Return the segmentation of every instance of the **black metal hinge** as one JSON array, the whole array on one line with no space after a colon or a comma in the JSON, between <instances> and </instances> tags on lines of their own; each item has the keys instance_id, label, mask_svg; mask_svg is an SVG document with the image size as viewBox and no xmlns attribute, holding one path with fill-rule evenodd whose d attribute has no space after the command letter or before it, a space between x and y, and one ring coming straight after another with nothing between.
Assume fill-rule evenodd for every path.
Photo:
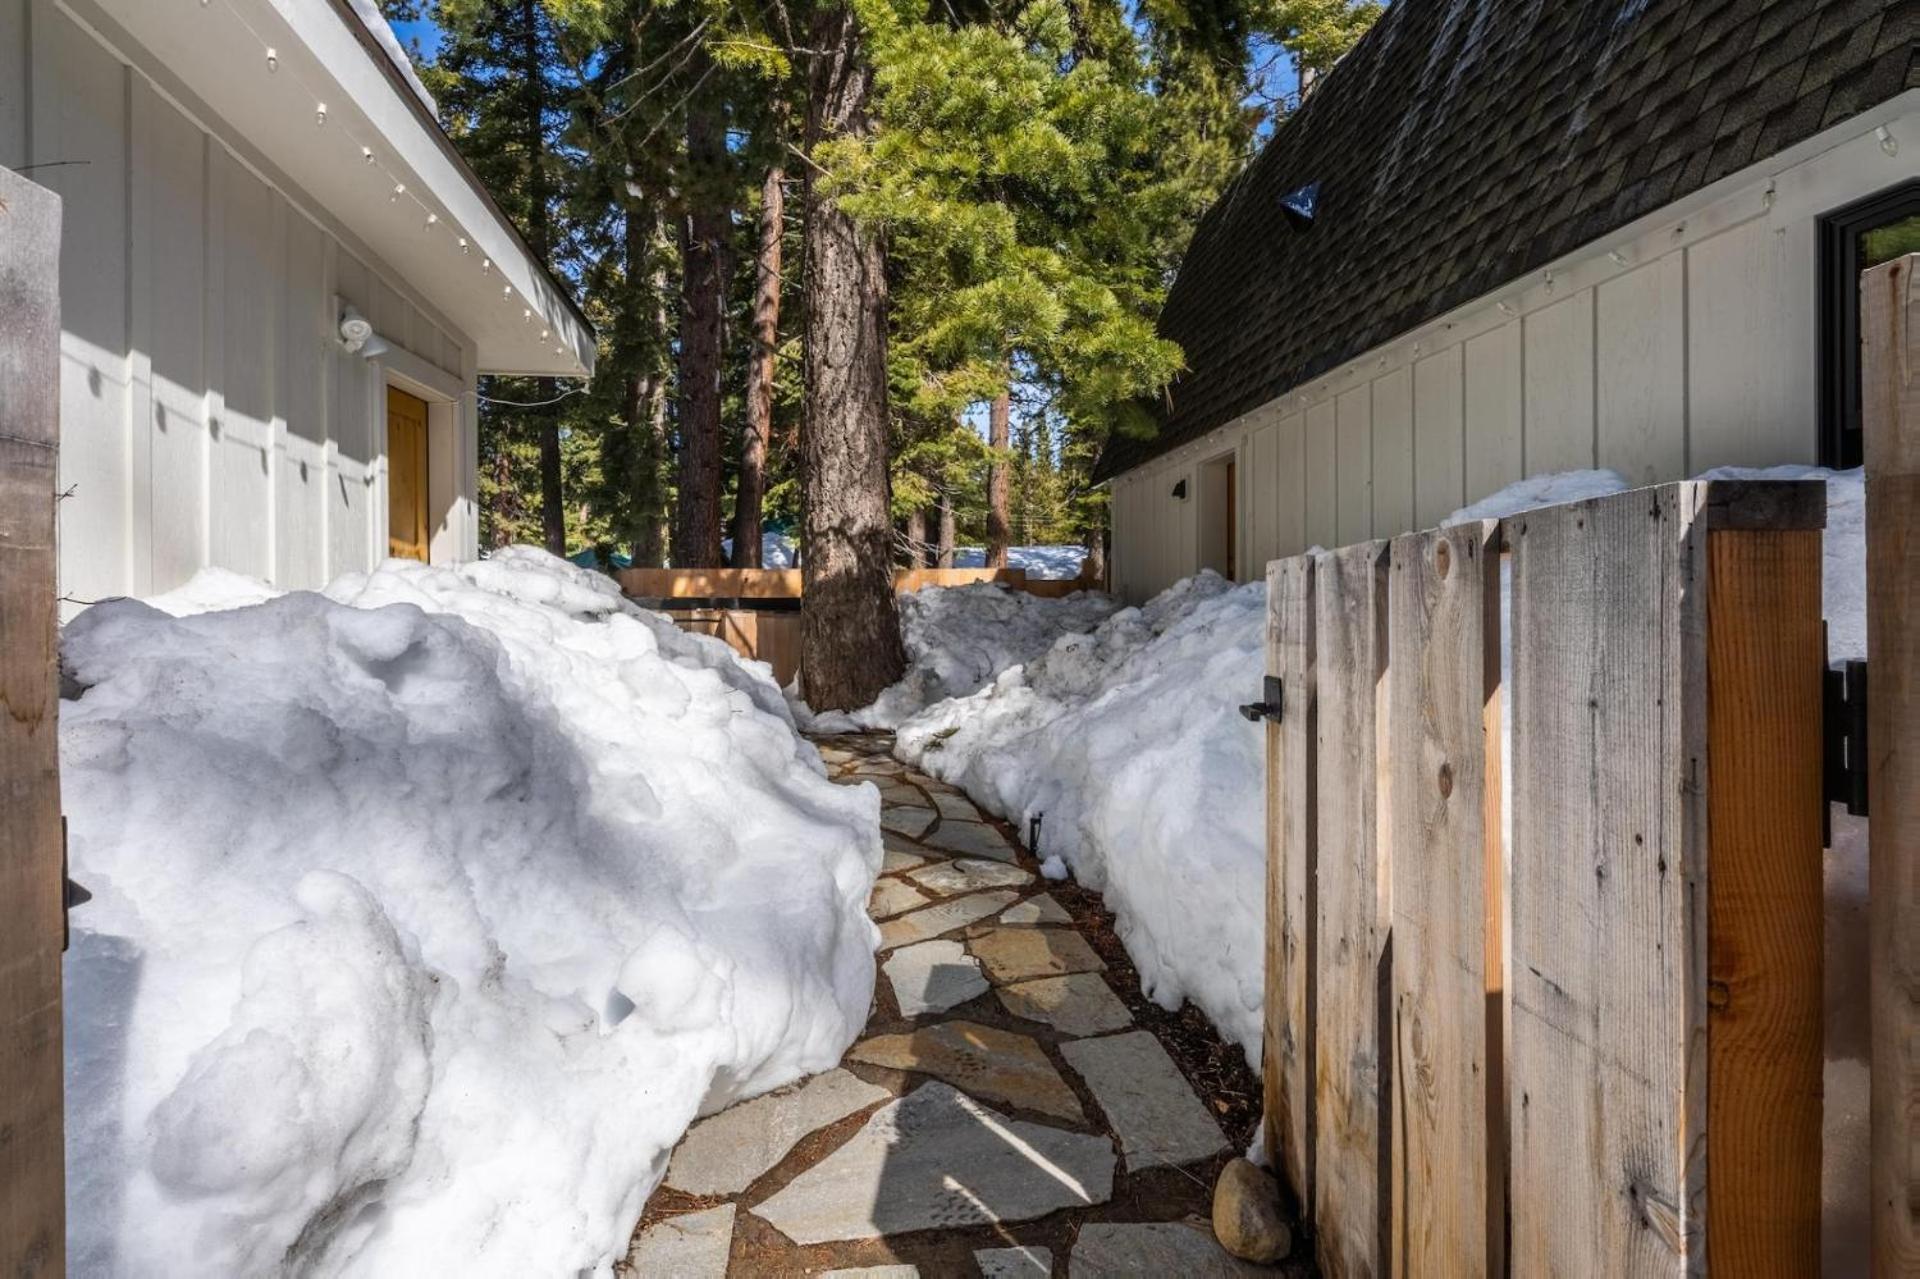
<instances>
[{"instance_id":1,"label":"black metal hinge","mask_svg":"<svg viewBox=\"0 0 1920 1279\"><path fill-rule=\"evenodd\" d=\"M1239 706L1241 716L1252 722L1269 721L1280 722L1282 718L1283 702L1283 682L1281 677L1270 675L1264 677L1264 701Z\"/></svg>"},{"instance_id":2,"label":"black metal hinge","mask_svg":"<svg viewBox=\"0 0 1920 1279\"><path fill-rule=\"evenodd\" d=\"M1841 668L1824 671L1823 733L1824 797L1828 804L1844 804L1848 813L1858 816L1868 816L1868 667L1866 661L1847 661Z\"/></svg>"}]
</instances>

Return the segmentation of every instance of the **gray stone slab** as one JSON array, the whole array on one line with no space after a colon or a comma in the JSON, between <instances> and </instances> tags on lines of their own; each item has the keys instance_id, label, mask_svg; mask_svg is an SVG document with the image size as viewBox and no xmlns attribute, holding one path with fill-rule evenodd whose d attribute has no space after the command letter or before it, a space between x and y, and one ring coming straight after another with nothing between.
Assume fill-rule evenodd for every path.
<instances>
[{"instance_id":1,"label":"gray stone slab","mask_svg":"<svg viewBox=\"0 0 1920 1279\"><path fill-rule=\"evenodd\" d=\"M937 854L920 846L909 839L895 832L883 829L883 845L888 852L897 852L917 858L920 863L937 858L944 859L945 854Z\"/></svg>"},{"instance_id":2,"label":"gray stone slab","mask_svg":"<svg viewBox=\"0 0 1920 1279\"><path fill-rule=\"evenodd\" d=\"M974 1259L984 1279L1030 1279L1052 1275L1052 1254L1049 1248L1037 1246L1017 1246L1013 1247L975 1250Z\"/></svg>"},{"instance_id":3,"label":"gray stone slab","mask_svg":"<svg viewBox=\"0 0 1920 1279\"><path fill-rule=\"evenodd\" d=\"M935 813L929 808L900 805L891 805L882 808L881 827L912 838L921 838L933 824Z\"/></svg>"},{"instance_id":4,"label":"gray stone slab","mask_svg":"<svg viewBox=\"0 0 1920 1279\"><path fill-rule=\"evenodd\" d=\"M676 1279L726 1279L736 1207L730 1203L713 1208L684 1214L657 1223L640 1234L632 1244L627 1259L635 1274L643 1276L672 1276Z\"/></svg>"},{"instance_id":5,"label":"gray stone slab","mask_svg":"<svg viewBox=\"0 0 1920 1279\"><path fill-rule=\"evenodd\" d=\"M959 856L972 857L983 857L1005 862L1015 861L1015 851L998 829L982 822L948 821L942 823L939 829L924 839L930 846ZM917 837L921 837L921 832L911 832Z\"/></svg>"},{"instance_id":6,"label":"gray stone slab","mask_svg":"<svg viewBox=\"0 0 1920 1279\"><path fill-rule=\"evenodd\" d=\"M1157 1164L1180 1165L1212 1156L1228 1148L1218 1125L1159 1042L1145 1030L1111 1037L1068 1041L1059 1046L1062 1054L1088 1085L1120 1141L1126 1166L1130 1172Z\"/></svg>"},{"instance_id":7,"label":"gray stone slab","mask_svg":"<svg viewBox=\"0 0 1920 1279\"><path fill-rule=\"evenodd\" d=\"M962 858L914 871L908 876L918 885L942 896L1006 887L1023 887L1033 882L1033 876L1017 866L989 859Z\"/></svg>"},{"instance_id":8,"label":"gray stone slab","mask_svg":"<svg viewBox=\"0 0 1920 1279\"><path fill-rule=\"evenodd\" d=\"M891 778L880 780L879 788L884 804L925 807L928 798L917 789L903 784Z\"/></svg>"},{"instance_id":9,"label":"gray stone slab","mask_svg":"<svg viewBox=\"0 0 1920 1279\"><path fill-rule=\"evenodd\" d=\"M961 1019L916 1028L911 1032L875 1036L857 1043L845 1053L848 1061L931 1075L975 1095L1019 1108L1083 1123L1085 1117L1080 1102L1037 1043L1029 1036Z\"/></svg>"},{"instance_id":10,"label":"gray stone slab","mask_svg":"<svg viewBox=\"0 0 1920 1279\"><path fill-rule=\"evenodd\" d=\"M1078 1037L1102 1034L1127 1027L1134 1022L1130 1011L1099 974L1090 972L1026 981L997 989L998 1000L1015 1016L1042 1022L1063 1034Z\"/></svg>"},{"instance_id":11,"label":"gray stone slab","mask_svg":"<svg viewBox=\"0 0 1920 1279\"><path fill-rule=\"evenodd\" d=\"M881 926L881 949L886 950L927 940L987 917L1003 909L1014 900L1015 894L1008 890L997 890L949 900L928 908L885 921Z\"/></svg>"},{"instance_id":12,"label":"gray stone slab","mask_svg":"<svg viewBox=\"0 0 1920 1279\"><path fill-rule=\"evenodd\" d=\"M1071 1279L1106 1279L1110 1276L1176 1275L1186 1279L1239 1279L1243 1276L1271 1276L1273 1270L1242 1262L1225 1252L1205 1228L1182 1222L1150 1223L1087 1223L1081 1227L1070 1253L1068 1272Z\"/></svg>"},{"instance_id":13,"label":"gray stone slab","mask_svg":"<svg viewBox=\"0 0 1920 1279\"><path fill-rule=\"evenodd\" d=\"M908 1096L882 1108L839 1149L750 1211L802 1245L939 1228L952 1229L1033 1219L1055 1211L1105 1202L1111 1195L1115 1159L1109 1139L1006 1118L945 1083L928 1082Z\"/></svg>"},{"instance_id":14,"label":"gray stone slab","mask_svg":"<svg viewBox=\"0 0 1920 1279\"><path fill-rule=\"evenodd\" d=\"M870 897L869 908L870 914L877 919L886 919L929 904L934 899L903 880L890 878L878 880Z\"/></svg>"},{"instance_id":15,"label":"gray stone slab","mask_svg":"<svg viewBox=\"0 0 1920 1279\"><path fill-rule=\"evenodd\" d=\"M882 874L897 874L925 864L930 860L929 856L919 853L906 851L889 843L885 851L882 869Z\"/></svg>"},{"instance_id":16,"label":"gray stone slab","mask_svg":"<svg viewBox=\"0 0 1920 1279\"><path fill-rule=\"evenodd\" d=\"M977 960L968 954L963 944L955 940L934 940L899 949L888 958L883 966L902 1016L913 1017L945 1011L985 993L990 988Z\"/></svg>"},{"instance_id":17,"label":"gray stone slab","mask_svg":"<svg viewBox=\"0 0 1920 1279\"><path fill-rule=\"evenodd\" d=\"M666 1178L668 1186L694 1195L740 1194L790 1152L807 1135L888 1096L887 1090L862 1080L844 1069L833 1069L791 1088L754 1098L696 1123L673 1153Z\"/></svg>"},{"instance_id":18,"label":"gray stone slab","mask_svg":"<svg viewBox=\"0 0 1920 1279\"><path fill-rule=\"evenodd\" d=\"M837 1269L819 1273L818 1279L918 1279L921 1273L917 1266L909 1264L891 1264L875 1266Z\"/></svg>"},{"instance_id":19,"label":"gray stone slab","mask_svg":"<svg viewBox=\"0 0 1920 1279\"><path fill-rule=\"evenodd\" d=\"M984 816L967 795L945 788L929 792L931 799L944 820L978 822L984 821Z\"/></svg>"},{"instance_id":20,"label":"gray stone slab","mask_svg":"<svg viewBox=\"0 0 1920 1279\"><path fill-rule=\"evenodd\" d=\"M1103 970L1105 966L1081 935L1070 930L1027 927L995 927L983 931L969 941L972 951L984 964L991 980L998 984L1008 984L1043 977Z\"/></svg>"},{"instance_id":21,"label":"gray stone slab","mask_svg":"<svg viewBox=\"0 0 1920 1279\"><path fill-rule=\"evenodd\" d=\"M999 916L999 922L1010 925L1069 924L1073 922L1070 913L1048 894L1044 893L1017 903Z\"/></svg>"}]
</instances>

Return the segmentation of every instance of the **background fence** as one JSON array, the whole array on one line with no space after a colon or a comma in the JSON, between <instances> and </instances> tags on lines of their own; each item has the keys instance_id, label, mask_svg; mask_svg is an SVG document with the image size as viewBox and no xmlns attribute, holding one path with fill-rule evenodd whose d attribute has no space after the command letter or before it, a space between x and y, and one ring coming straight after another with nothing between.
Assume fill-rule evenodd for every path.
<instances>
[{"instance_id":1,"label":"background fence","mask_svg":"<svg viewBox=\"0 0 1920 1279\"><path fill-rule=\"evenodd\" d=\"M1714 1261L1732 1273L1817 1274L1820 1256L1822 484L1680 483L1276 562L1269 568L1270 670L1283 680L1282 719L1270 727L1270 934L1267 1063L1270 1140L1315 1229L1327 1274L1672 1273ZM1502 814L1503 716L1511 719L1511 815ZM1502 547L1510 549L1510 611L1502 607Z\"/></svg>"}]
</instances>

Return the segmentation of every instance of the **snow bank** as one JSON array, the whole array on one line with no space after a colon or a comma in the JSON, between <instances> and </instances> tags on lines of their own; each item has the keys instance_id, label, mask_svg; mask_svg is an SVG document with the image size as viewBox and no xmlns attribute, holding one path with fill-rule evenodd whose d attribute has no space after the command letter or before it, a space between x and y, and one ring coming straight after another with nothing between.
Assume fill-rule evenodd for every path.
<instances>
[{"instance_id":1,"label":"snow bank","mask_svg":"<svg viewBox=\"0 0 1920 1279\"><path fill-rule=\"evenodd\" d=\"M928 706L948 698L968 695L1010 668L1042 656L1061 635L1088 630L1112 614L1120 605L1105 593L1085 591L1058 598L1042 598L995 583L979 583L958 587L931 587L898 597L909 671L870 706L854 712L813 713L801 702L794 702L794 715L809 729L826 732L895 727Z\"/></svg>"},{"instance_id":2,"label":"snow bank","mask_svg":"<svg viewBox=\"0 0 1920 1279\"><path fill-rule=\"evenodd\" d=\"M1265 584L1232 585L1206 571L1138 607L1116 612L1090 633L1065 634L1029 666L1009 668L974 695L935 704L900 727L897 754L963 789L1022 830L1031 814L1045 813L1040 851L1055 866L1062 858L1082 882L1103 893L1149 997L1170 1010L1190 998L1257 1065L1260 1051L1264 940L1263 732L1238 716L1237 705L1259 685L1264 663Z\"/></svg>"},{"instance_id":3,"label":"snow bank","mask_svg":"<svg viewBox=\"0 0 1920 1279\"><path fill-rule=\"evenodd\" d=\"M785 569L798 567L797 546L790 537L782 533L767 532L762 535L762 567L768 569ZM733 538L725 538L722 543L723 554L730 560L733 552Z\"/></svg>"},{"instance_id":4,"label":"snow bank","mask_svg":"<svg viewBox=\"0 0 1920 1279\"><path fill-rule=\"evenodd\" d=\"M65 628L62 661L84 692L61 710L62 771L74 876L96 895L76 913L66 969L70 1236L74 1273L609 1274L672 1146L696 1113L834 1064L868 1013L876 936L863 908L881 856L876 793L829 785L765 671L624 602L610 581L523 547L455 570L395 561L327 588L206 613L269 592L229 576L204 579L164 601L179 617L131 600L96 605Z\"/></svg>"},{"instance_id":5,"label":"snow bank","mask_svg":"<svg viewBox=\"0 0 1920 1279\"><path fill-rule=\"evenodd\" d=\"M1539 474L1517 481L1476 502L1455 511L1442 522L1443 526L1486 519L1504 518L1527 510L1603 496L1626 490L1632 486L1623 476L1610 468Z\"/></svg>"},{"instance_id":6,"label":"snow bank","mask_svg":"<svg viewBox=\"0 0 1920 1279\"><path fill-rule=\"evenodd\" d=\"M1037 545L1008 547L1008 567L1024 570L1031 578L1071 580L1078 578L1086 553L1086 547L1078 545ZM981 547L960 547L955 549L954 568L979 568L985 566L985 550Z\"/></svg>"}]
</instances>

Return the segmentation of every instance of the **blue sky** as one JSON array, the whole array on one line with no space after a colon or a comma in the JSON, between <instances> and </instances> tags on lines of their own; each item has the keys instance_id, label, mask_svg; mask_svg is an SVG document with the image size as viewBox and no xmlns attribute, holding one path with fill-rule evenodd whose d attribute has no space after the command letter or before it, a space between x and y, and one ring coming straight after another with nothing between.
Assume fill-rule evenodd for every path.
<instances>
[{"instance_id":1,"label":"blue sky","mask_svg":"<svg viewBox=\"0 0 1920 1279\"><path fill-rule=\"evenodd\" d=\"M430 60L437 51L440 38L437 26L430 20L392 23L402 42L411 51L416 40L423 54Z\"/></svg>"}]
</instances>

